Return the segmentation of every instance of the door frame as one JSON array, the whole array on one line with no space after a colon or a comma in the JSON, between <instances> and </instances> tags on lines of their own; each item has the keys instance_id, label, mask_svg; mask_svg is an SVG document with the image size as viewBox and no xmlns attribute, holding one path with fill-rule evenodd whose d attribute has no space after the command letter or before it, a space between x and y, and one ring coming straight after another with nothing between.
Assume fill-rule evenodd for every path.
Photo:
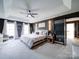
<instances>
[{"instance_id":1,"label":"door frame","mask_svg":"<svg viewBox=\"0 0 79 59\"><path fill-rule=\"evenodd\" d=\"M66 26L66 30L65 28L66 32L65 30L66 41L66 45L67 43L67 24L74 23L75 25L75 22L73 21L69 22L65 22ZM74 28L74 30L75 30L75 29Z\"/></svg>"}]
</instances>

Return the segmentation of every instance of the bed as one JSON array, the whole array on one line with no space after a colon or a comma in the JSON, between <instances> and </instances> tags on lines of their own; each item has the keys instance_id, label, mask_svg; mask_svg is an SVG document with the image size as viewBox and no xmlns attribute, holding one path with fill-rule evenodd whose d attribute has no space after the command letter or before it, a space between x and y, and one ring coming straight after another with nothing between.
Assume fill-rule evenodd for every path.
<instances>
[{"instance_id":1,"label":"bed","mask_svg":"<svg viewBox=\"0 0 79 59\"><path fill-rule=\"evenodd\" d=\"M31 50L19 40L9 40L7 41L6 41L4 45L0 48L0 59L50 59L47 57L42 55L35 52Z\"/></svg>"},{"instance_id":2,"label":"bed","mask_svg":"<svg viewBox=\"0 0 79 59\"><path fill-rule=\"evenodd\" d=\"M19 39L30 48L31 48L45 41L47 40L45 40L46 36L47 35L41 35L33 34L30 34L23 36Z\"/></svg>"},{"instance_id":3,"label":"bed","mask_svg":"<svg viewBox=\"0 0 79 59\"><path fill-rule=\"evenodd\" d=\"M31 34L23 35L21 36L20 40L30 48L32 48L38 45L39 44L40 44L46 41L46 39L45 39L47 35L47 32L49 31L45 30L39 30Z\"/></svg>"}]
</instances>

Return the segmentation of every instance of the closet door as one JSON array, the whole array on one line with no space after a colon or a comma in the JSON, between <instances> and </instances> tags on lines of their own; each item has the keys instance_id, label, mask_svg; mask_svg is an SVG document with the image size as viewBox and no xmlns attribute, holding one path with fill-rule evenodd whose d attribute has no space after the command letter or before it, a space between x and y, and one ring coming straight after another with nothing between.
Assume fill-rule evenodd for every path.
<instances>
[{"instance_id":1,"label":"closet door","mask_svg":"<svg viewBox=\"0 0 79 59\"><path fill-rule=\"evenodd\" d=\"M54 31L56 34L57 39L55 40L59 43L60 43L64 44L65 34L64 36L65 32L64 34L65 24L64 19L60 20L55 20L54 23Z\"/></svg>"}]
</instances>

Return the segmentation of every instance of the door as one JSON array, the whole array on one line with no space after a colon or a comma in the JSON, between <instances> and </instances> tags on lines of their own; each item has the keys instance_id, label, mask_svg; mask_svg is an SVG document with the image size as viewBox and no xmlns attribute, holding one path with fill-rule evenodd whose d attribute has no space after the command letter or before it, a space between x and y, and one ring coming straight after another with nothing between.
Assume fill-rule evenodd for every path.
<instances>
[{"instance_id":1,"label":"door","mask_svg":"<svg viewBox=\"0 0 79 59\"><path fill-rule=\"evenodd\" d=\"M75 35L75 24L73 23L68 23L67 26L67 42L68 44L70 40L74 39Z\"/></svg>"}]
</instances>

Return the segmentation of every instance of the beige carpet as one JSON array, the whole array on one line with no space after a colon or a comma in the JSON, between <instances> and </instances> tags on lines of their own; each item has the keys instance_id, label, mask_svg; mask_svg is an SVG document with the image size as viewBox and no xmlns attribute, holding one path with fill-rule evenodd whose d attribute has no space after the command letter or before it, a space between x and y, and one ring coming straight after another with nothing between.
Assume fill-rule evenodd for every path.
<instances>
[{"instance_id":1,"label":"beige carpet","mask_svg":"<svg viewBox=\"0 0 79 59\"><path fill-rule=\"evenodd\" d=\"M58 44L44 43L46 44L44 44L41 46L35 49L33 49L34 51L38 53L52 58L53 59L71 59L72 55L72 51L70 47L71 46L66 46Z\"/></svg>"}]
</instances>

